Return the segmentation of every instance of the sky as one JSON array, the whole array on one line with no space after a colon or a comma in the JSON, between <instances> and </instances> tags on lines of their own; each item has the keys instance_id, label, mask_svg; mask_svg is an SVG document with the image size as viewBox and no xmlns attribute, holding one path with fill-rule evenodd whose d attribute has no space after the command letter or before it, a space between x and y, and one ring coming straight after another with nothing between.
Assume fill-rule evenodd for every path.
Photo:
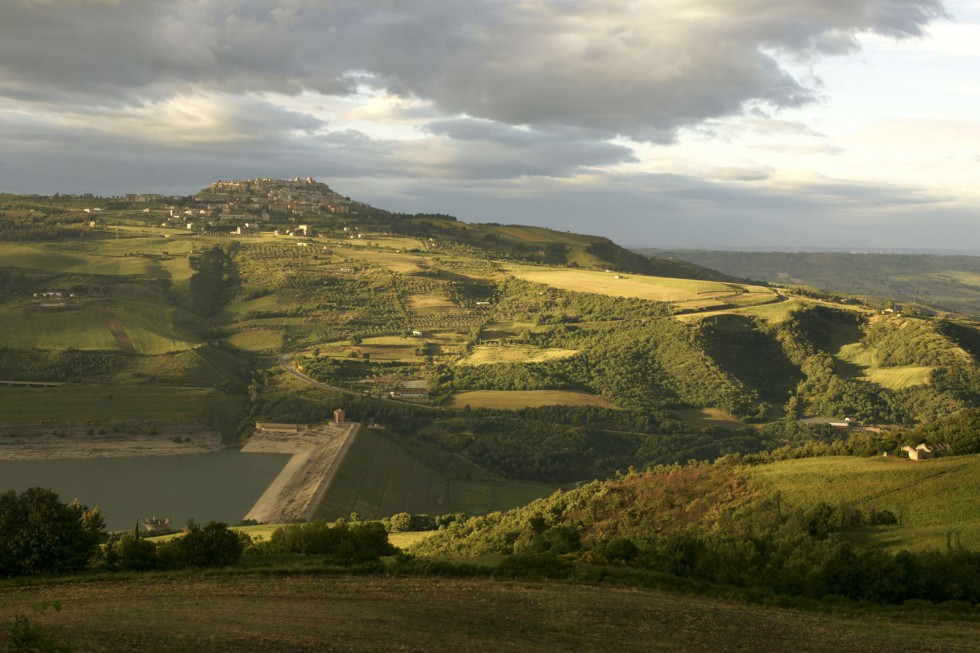
<instances>
[{"instance_id":1,"label":"sky","mask_svg":"<svg viewBox=\"0 0 980 653\"><path fill-rule=\"evenodd\" d=\"M139 192L189 195L219 179L314 177L344 195L393 211L450 213L465 221L530 224L609 237L623 246L866 251L927 250L980 253L980 0L393 0L0 0L0 192L121 194Z\"/></svg>"}]
</instances>

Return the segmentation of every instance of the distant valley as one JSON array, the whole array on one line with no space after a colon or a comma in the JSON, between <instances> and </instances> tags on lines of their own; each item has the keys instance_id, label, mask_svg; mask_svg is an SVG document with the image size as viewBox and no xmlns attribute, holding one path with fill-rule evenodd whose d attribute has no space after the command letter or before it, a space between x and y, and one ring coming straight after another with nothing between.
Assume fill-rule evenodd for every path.
<instances>
[{"instance_id":1,"label":"distant valley","mask_svg":"<svg viewBox=\"0 0 980 653\"><path fill-rule=\"evenodd\" d=\"M953 311L980 319L980 256L924 254L852 253L834 252L758 252L685 249L643 249L635 251L647 255L685 261L715 269L737 277L744 277L785 285L802 285L824 290L871 297L938 312Z\"/></svg>"}]
</instances>

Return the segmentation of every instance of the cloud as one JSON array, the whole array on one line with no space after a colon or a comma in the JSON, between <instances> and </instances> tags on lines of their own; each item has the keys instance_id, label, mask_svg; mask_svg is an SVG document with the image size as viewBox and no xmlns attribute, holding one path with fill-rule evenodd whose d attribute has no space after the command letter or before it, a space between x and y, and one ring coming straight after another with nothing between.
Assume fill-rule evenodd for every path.
<instances>
[{"instance_id":1,"label":"cloud","mask_svg":"<svg viewBox=\"0 0 980 653\"><path fill-rule=\"evenodd\" d=\"M473 2L450 0L337 0L327 3L304 0L138 0L111 2L104 0L12 0L0 8L0 95L34 101L137 105L204 89L228 93L297 93L348 94L366 86L432 102L445 116L461 115L544 129L571 127L653 141L669 141L679 127L741 111L747 102L761 101L781 108L811 101L814 91L780 62L782 57L800 60L856 49L858 33L873 32L898 37L921 35L924 26L944 13L940 0L645 0L504 0Z\"/></svg>"}]
</instances>

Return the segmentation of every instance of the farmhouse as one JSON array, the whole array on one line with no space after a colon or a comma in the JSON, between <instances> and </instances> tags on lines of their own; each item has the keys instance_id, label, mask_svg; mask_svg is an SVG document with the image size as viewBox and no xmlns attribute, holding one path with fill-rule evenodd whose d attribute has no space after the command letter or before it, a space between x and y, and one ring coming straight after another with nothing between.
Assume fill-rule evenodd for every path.
<instances>
[{"instance_id":1,"label":"farmhouse","mask_svg":"<svg viewBox=\"0 0 980 653\"><path fill-rule=\"evenodd\" d=\"M337 408L334 412L334 418L336 423L341 423L345 422L346 417L345 416L345 411L341 408Z\"/></svg>"}]
</instances>

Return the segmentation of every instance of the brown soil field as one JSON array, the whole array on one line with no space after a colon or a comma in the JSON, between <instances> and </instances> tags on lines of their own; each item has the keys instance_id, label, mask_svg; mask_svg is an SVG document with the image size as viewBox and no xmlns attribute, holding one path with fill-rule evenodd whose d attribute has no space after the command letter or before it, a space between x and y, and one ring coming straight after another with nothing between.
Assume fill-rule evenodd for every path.
<instances>
[{"instance_id":1,"label":"brown soil field","mask_svg":"<svg viewBox=\"0 0 980 653\"><path fill-rule=\"evenodd\" d=\"M153 651L221 652L426 651L439 653L617 651L803 653L833 651L837 653L926 653L974 651L980 638L980 624L973 622L916 621L903 614L886 617L821 614L758 606L669 592L595 586L465 579L363 577L260 574L147 576L118 580L0 585L0 620L7 621L15 614L31 613L29 606L44 600L60 600L63 610L33 618L49 634L71 645L73 653Z\"/></svg>"},{"instance_id":2,"label":"brown soil field","mask_svg":"<svg viewBox=\"0 0 980 653\"><path fill-rule=\"evenodd\" d=\"M507 409L515 409L553 405L592 406L599 406L605 408L614 408L614 406L601 397L583 392L558 390L498 391L494 390L479 390L459 393L453 396L449 404L452 408L459 408L468 405L472 408Z\"/></svg>"}]
</instances>

